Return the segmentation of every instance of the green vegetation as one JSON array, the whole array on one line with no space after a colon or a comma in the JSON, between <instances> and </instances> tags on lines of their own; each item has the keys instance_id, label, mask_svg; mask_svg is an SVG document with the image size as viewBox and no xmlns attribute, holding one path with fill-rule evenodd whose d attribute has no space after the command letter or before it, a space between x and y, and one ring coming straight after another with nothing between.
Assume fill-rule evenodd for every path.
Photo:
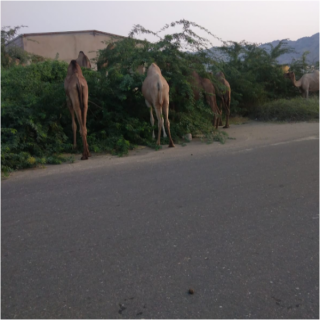
<instances>
[{"instance_id":1,"label":"green vegetation","mask_svg":"<svg viewBox=\"0 0 320 320\"><path fill-rule=\"evenodd\" d=\"M268 121L305 121L319 119L319 99L315 97L310 98L307 100L301 97L290 99L281 99L269 102L256 107L251 115L253 117L259 120Z\"/></svg>"},{"instance_id":2,"label":"green vegetation","mask_svg":"<svg viewBox=\"0 0 320 320\"><path fill-rule=\"evenodd\" d=\"M268 53L255 44L241 43L225 43L221 50L229 57L227 62L217 59L208 48L210 41L196 35L191 28L197 28L214 37L209 31L189 21L181 20L165 26L159 33L154 33L138 25L134 27L129 37L117 43L112 50L107 48L100 51L97 60L100 71L82 69L89 86L89 107L87 119L88 139L90 152L108 152L119 155L125 155L137 145L146 145L155 149L159 149L151 138L153 128L157 130L157 121L152 129L149 120L150 115L141 92L141 86L145 76L136 72L138 66L157 62L170 86L170 111L169 115L173 140L184 145L185 141L182 137L187 133L204 136L203 142L211 143L216 140L223 144L228 138L226 131L214 130L212 125L213 113L204 100L195 101L189 80L191 71L195 70L202 76L208 77L217 85L215 77L206 73L211 70L213 75L218 71L223 71L232 88L231 114L238 117L236 123L246 121L244 117L253 117L263 120L282 120L285 114L292 120L302 120L316 118L319 110L316 98L306 101L302 99L287 100L301 95L283 76L281 66L276 64L276 58L284 52L290 52L283 41ZM72 150L72 138L71 117L66 105L64 85L68 64L64 62L33 57L33 64L26 66L16 65L12 59L18 59L23 63L23 51L19 56L15 50L4 51L4 44L15 35L19 27L8 31L2 30L2 70L1 74L2 88L1 103L2 119L1 136L2 148L1 159L3 172L50 163L60 163L64 161L74 161L73 157L65 157L60 154L78 152L82 150L82 141L79 133L77 133L78 150ZM138 41L132 37L138 33L153 34L160 38L157 42ZM160 36L165 30L182 26L182 31L170 35ZM300 71L304 60L294 66ZM168 140L162 138L161 143L167 146ZM107 68L101 66L108 61Z\"/></svg>"},{"instance_id":3,"label":"green vegetation","mask_svg":"<svg viewBox=\"0 0 320 320\"><path fill-rule=\"evenodd\" d=\"M25 65L29 63L34 63L46 60L42 57L37 55L31 54L25 51L21 48L17 46L8 46L6 49L6 45L17 36L18 31L25 26L18 26L13 28L7 27L2 28L1 33L1 68L8 68L17 65Z\"/></svg>"}]
</instances>

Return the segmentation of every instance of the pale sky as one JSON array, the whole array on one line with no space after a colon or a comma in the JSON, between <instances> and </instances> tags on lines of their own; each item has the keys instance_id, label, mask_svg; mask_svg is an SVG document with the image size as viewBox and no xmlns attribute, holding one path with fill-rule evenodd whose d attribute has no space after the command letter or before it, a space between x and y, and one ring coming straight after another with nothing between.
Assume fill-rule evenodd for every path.
<instances>
[{"instance_id":1,"label":"pale sky","mask_svg":"<svg viewBox=\"0 0 320 320\"><path fill-rule=\"evenodd\" d=\"M127 36L135 24L139 24L146 28L155 32L162 28L165 24L182 19L189 20L202 26L218 37L226 41L230 40L239 42L245 40L249 42L264 43L288 38L293 41L306 36L312 36L319 31L319 1L189 1L98 1L1 1L1 27L25 25L29 28L22 28L20 33L35 33L85 30L96 30L120 35ZM220 46L220 42L198 30L193 29L196 33L209 39L216 46ZM170 28L167 33L172 33L180 30ZM146 38L146 36L141 36L137 38Z\"/></svg>"}]
</instances>

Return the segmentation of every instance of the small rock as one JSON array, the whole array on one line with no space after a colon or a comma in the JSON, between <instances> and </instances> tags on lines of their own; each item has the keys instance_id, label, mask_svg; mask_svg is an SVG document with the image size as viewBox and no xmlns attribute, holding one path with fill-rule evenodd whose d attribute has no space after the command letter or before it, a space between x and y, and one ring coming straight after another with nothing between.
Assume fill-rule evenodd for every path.
<instances>
[{"instance_id":1,"label":"small rock","mask_svg":"<svg viewBox=\"0 0 320 320\"><path fill-rule=\"evenodd\" d=\"M188 291L189 294L194 294L194 291L191 287Z\"/></svg>"}]
</instances>

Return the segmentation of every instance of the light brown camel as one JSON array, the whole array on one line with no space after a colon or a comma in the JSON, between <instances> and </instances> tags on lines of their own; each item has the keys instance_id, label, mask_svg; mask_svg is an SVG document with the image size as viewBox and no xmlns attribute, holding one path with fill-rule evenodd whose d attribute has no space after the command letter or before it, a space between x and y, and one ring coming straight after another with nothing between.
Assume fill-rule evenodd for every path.
<instances>
[{"instance_id":1,"label":"light brown camel","mask_svg":"<svg viewBox=\"0 0 320 320\"><path fill-rule=\"evenodd\" d=\"M220 72L216 74L216 76L218 80L221 85L217 86L216 87L218 96L219 96L221 100L220 111L222 115L222 108L225 109L226 117L226 123L224 127L222 128L229 128L230 105L231 101L231 90L229 82L225 79L225 75L222 73L224 72ZM222 121L221 124L222 126Z\"/></svg>"},{"instance_id":2,"label":"light brown camel","mask_svg":"<svg viewBox=\"0 0 320 320\"><path fill-rule=\"evenodd\" d=\"M152 109L152 105L156 112L157 117L158 121L158 134L157 145L160 145L161 128L163 125L163 116L164 118L170 142L168 147L174 147L173 141L171 137L170 128L170 123L168 118L169 112L169 86L167 82L163 76L162 76L160 68L153 62L149 67L147 72L147 76L144 81L142 85L142 93L145 99L145 103L150 109L150 116L151 124L154 124Z\"/></svg>"},{"instance_id":3,"label":"light brown camel","mask_svg":"<svg viewBox=\"0 0 320 320\"><path fill-rule=\"evenodd\" d=\"M91 64L89 58L85 55L83 51L80 51L77 59L76 60L80 67L85 67L91 69Z\"/></svg>"},{"instance_id":4,"label":"light brown camel","mask_svg":"<svg viewBox=\"0 0 320 320\"><path fill-rule=\"evenodd\" d=\"M309 95L309 92L315 92L319 91L319 72L320 71L316 70L312 73L309 73L305 74L297 81L296 81L294 72L289 72L284 74L285 78L289 78L292 82L295 87L299 88L300 92L301 92L303 97L308 99Z\"/></svg>"},{"instance_id":5,"label":"light brown camel","mask_svg":"<svg viewBox=\"0 0 320 320\"><path fill-rule=\"evenodd\" d=\"M66 78L64 82L64 86L67 98L67 103L72 119L72 126L74 138L73 147L76 148L76 133L77 127L74 114L75 112L80 128L80 133L82 137L83 145L83 154L80 160L87 160L90 155L87 140L87 133L86 122L88 106L88 86L86 81L83 75L80 67L76 60L72 60L68 67L67 74Z\"/></svg>"},{"instance_id":6,"label":"light brown camel","mask_svg":"<svg viewBox=\"0 0 320 320\"><path fill-rule=\"evenodd\" d=\"M200 94L202 91L205 95L207 103L211 108L213 113L214 113L213 125L216 129L218 128L219 120L221 113L218 107L216 99L216 94L215 89L212 83L209 79L200 77L200 76L197 72L193 71L192 74L190 83L191 83L195 100L199 100L200 98Z\"/></svg>"}]
</instances>

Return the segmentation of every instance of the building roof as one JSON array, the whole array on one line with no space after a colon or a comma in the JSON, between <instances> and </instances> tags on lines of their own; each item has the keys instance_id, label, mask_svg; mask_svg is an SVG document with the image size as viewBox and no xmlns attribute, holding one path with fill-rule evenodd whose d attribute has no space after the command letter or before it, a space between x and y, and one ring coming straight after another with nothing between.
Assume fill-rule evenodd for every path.
<instances>
[{"instance_id":1,"label":"building roof","mask_svg":"<svg viewBox=\"0 0 320 320\"><path fill-rule=\"evenodd\" d=\"M125 36L122 36L110 33L100 31L96 30L83 30L81 31L73 31L55 32L36 33L25 33L21 34L6 44L7 45L13 42L19 38L20 37L38 36L49 35L57 35L66 34L85 33L93 33L93 35L97 34L101 34L116 37L125 38Z\"/></svg>"}]
</instances>

